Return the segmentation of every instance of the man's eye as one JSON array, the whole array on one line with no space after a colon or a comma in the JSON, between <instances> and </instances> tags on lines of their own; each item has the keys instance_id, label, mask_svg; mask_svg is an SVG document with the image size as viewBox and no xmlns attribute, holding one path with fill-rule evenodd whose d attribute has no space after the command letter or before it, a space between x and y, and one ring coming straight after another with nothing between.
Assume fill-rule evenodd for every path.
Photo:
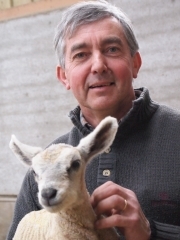
<instances>
[{"instance_id":1,"label":"man's eye","mask_svg":"<svg viewBox=\"0 0 180 240\"><path fill-rule=\"evenodd\" d=\"M83 52L79 53L78 53L72 58L76 59L80 59L83 58L87 56L87 54Z\"/></svg>"},{"instance_id":2,"label":"man's eye","mask_svg":"<svg viewBox=\"0 0 180 240\"><path fill-rule=\"evenodd\" d=\"M114 53L119 51L120 50L116 47L110 47L108 50L109 52Z\"/></svg>"}]
</instances>

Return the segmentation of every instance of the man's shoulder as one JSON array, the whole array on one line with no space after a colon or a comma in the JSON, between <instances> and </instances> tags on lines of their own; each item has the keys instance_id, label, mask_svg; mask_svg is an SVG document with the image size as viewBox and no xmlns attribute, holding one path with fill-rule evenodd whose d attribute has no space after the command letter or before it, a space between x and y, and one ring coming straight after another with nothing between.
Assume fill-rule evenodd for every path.
<instances>
[{"instance_id":1,"label":"man's shoulder","mask_svg":"<svg viewBox=\"0 0 180 240\"><path fill-rule=\"evenodd\" d=\"M159 105L158 110L157 108L157 112L158 114L164 116L162 117L167 117L176 119L180 120L180 110L166 105Z\"/></svg>"},{"instance_id":2,"label":"man's shoulder","mask_svg":"<svg viewBox=\"0 0 180 240\"><path fill-rule=\"evenodd\" d=\"M166 130L170 128L170 129L174 129L173 128L179 131L180 131L180 110L170 107L166 105L159 105L155 113L151 119L151 123L153 123L155 127L156 124L160 129L165 128Z\"/></svg>"}]
</instances>

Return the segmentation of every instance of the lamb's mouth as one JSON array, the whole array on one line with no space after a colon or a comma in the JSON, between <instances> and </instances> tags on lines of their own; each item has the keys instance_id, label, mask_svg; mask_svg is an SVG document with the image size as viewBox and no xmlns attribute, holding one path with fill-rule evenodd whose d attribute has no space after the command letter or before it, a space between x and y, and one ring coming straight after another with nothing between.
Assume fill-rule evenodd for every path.
<instances>
[{"instance_id":1,"label":"lamb's mouth","mask_svg":"<svg viewBox=\"0 0 180 240\"><path fill-rule=\"evenodd\" d=\"M105 87L110 86L115 84L112 82L110 83L100 85L102 84L96 84L89 87L90 89L97 88Z\"/></svg>"},{"instance_id":2,"label":"lamb's mouth","mask_svg":"<svg viewBox=\"0 0 180 240\"><path fill-rule=\"evenodd\" d=\"M54 207L56 208L58 205L62 205L60 204L64 201L63 200L59 201L55 200L57 201L49 200L51 201L42 201L42 205L46 208L51 209L52 207L52 212Z\"/></svg>"},{"instance_id":3,"label":"lamb's mouth","mask_svg":"<svg viewBox=\"0 0 180 240\"><path fill-rule=\"evenodd\" d=\"M42 202L42 206L43 205L46 207L50 207L55 206L59 204L59 202L52 200L46 200L44 199L40 202Z\"/></svg>"},{"instance_id":4,"label":"lamb's mouth","mask_svg":"<svg viewBox=\"0 0 180 240\"><path fill-rule=\"evenodd\" d=\"M63 199L55 199L57 198L50 199L46 199L42 198L41 200L41 204L45 207L55 207L59 205L63 202Z\"/></svg>"}]
</instances>

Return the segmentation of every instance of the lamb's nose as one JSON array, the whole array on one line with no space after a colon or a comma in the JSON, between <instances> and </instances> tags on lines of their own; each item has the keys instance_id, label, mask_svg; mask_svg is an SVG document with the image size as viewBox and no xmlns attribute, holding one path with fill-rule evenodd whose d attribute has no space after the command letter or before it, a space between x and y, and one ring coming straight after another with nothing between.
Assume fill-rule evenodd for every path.
<instances>
[{"instance_id":1,"label":"lamb's nose","mask_svg":"<svg viewBox=\"0 0 180 240\"><path fill-rule=\"evenodd\" d=\"M49 200L55 198L56 194L57 194L57 190L53 188L46 188L48 189L43 189L41 193L42 198L47 199L45 200Z\"/></svg>"}]
</instances>

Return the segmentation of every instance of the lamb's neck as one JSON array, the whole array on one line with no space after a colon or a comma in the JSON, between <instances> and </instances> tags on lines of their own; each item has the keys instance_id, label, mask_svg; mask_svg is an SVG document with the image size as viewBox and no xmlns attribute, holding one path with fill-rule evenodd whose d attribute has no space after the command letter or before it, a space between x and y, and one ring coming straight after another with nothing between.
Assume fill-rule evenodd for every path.
<instances>
[{"instance_id":1,"label":"lamb's neck","mask_svg":"<svg viewBox=\"0 0 180 240\"><path fill-rule=\"evenodd\" d=\"M92 207L89 200L89 196L87 194L87 198L84 199L86 200L81 201L81 203L69 209L63 210L60 213L61 217L62 215L64 219L66 219L71 222L75 222L74 223L86 228L91 229L95 228L94 227L94 223L96 219L96 216Z\"/></svg>"}]
</instances>

